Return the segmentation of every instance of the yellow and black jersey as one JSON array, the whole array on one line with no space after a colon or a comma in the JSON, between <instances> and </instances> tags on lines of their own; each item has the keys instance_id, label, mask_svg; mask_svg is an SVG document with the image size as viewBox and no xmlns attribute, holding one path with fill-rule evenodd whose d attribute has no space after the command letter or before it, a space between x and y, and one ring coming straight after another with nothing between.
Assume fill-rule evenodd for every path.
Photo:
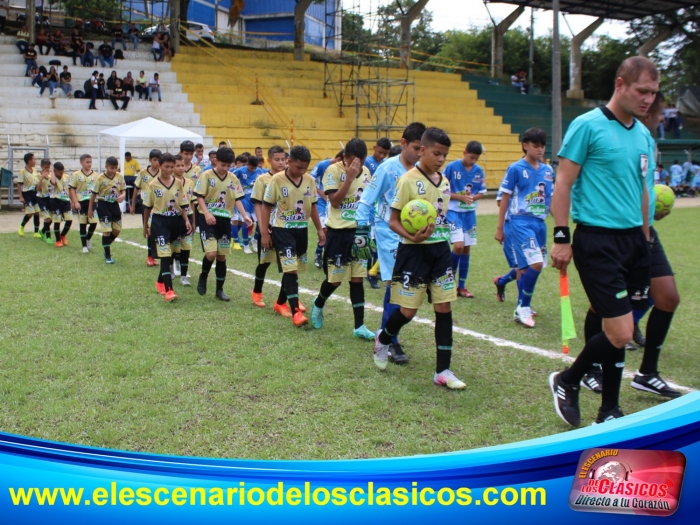
<instances>
[{"instance_id":1,"label":"yellow and black jersey","mask_svg":"<svg viewBox=\"0 0 700 525\"><path fill-rule=\"evenodd\" d=\"M28 170L25 168L23 168L19 171L16 182L21 184L21 191L24 192L35 191L38 178L40 174L34 169Z\"/></svg>"},{"instance_id":2,"label":"yellow and black jersey","mask_svg":"<svg viewBox=\"0 0 700 525\"><path fill-rule=\"evenodd\" d=\"M97 176L93 185L92 191L96 196L96 200L100 200L108 202L116 202L121 192L126 190L126 184L124 178L121 173L117 172L113 178L108 177L104 172Z\"/></svg>"},{"instance_id":3,"label":"yellow and black jersey","mask_svg":"<svg viewBox=\"0 0 700 525\"><path fill-rule=\"evenodd\" d=\"M201 168L197 165L193 163L188 170L184 171L184 178L192 180L196 183L200 176L202 172Z\"/></svg>"},{"instance_id":4,"label":"yellow and black jersey","mask_svg":"<svg viewBox=\"0 0 700 525\"><path fill-rule=\"evenodd\" d=\"M250 195L250 199L252 202L262 204L267 187L273 176L270 172L258 176L253 186L252 191Z\"/></svg>"},{"instance_id":5,"label":"yellow and black jersey","mask_svg":"<svg viewBox=\"0 0 700 525\"><path fill-rule=\"evenodd\" d=\"M271 216L271 226L282 228L307 228L313 204L317 203L317 195L315 181L308 173L304 174L298 185L295 184L289 179L286 170L273 176L267 186L263 200L267 204L274 206Z\"/></svg>"},{"instance_id":6,"label":"yellow and black jersey","mask_svg":"<svg viewBox=\"0 0 700 525\"><path fill-rule=\"evenodd\" d=\"M207 209L211 214L218 217L231 218L234 213L236 200L240 200L244 197L244 193L237 177L228 170L222 179L212 168L202 173L195 185L194 196L204 198Z\"/></svg>"},{"instance_id":7,"label":"yellow and black jersey","mask_svg":"<svg viewBox=\"0 0 700 525\"><path fill-rule=\"evenodd\" d=\"M190 203L185 192L181 181L173 177L167 186L159 176L149 183L143 192L143 203L145 207L152 208L152 214L166 216L178 216L182 215L184 209L189 208Z\"/></svg>"},{"instance_id":8,"label":"yellow and black jersey","mask_svg":"<svg viewBox=\"0 0 700 525\"><path fill-rule=\"evenodd\" d=\"M356 228L357 225L355 217L359 202L363 192L370 181L371 175L367 167L363 166L362 170L352 183L348 191L339 208L332 207L329 201L328 216L326 224L329 228L340 229ZM327 196L339 190L346 179L346 167L341 161L328 167L323 176L323 187Z\"/></svg>"},{"instance_id":9,"label":"yellow and black jersey","mask_svg":"<svg viewBox=\"0 0 700 525\"><path fill-rule=\"evenodd\" d=\"M146 190L150 182L161 175L161 170L159 169L157 173L153 176L146 167L140 171L136 177L134 184L135 187L142 191L142 192Z\"/></svg>"},{"instance_id":10,"label":"yellow and black jersey","mask_svg":"<svg viewBox=\"0 0 700 525\"><path fill-rule=\"evenodd\" d=\"M49 198L53 191L53 186L50 180L50 174L39 173L37 177L36 189L37 197L42 198Z\"/></svg>"},{"instance_id":11,"label":"yellow and black jersey","mask_svg":"<svg viewBox=\"0 0 700 525\"><path fill-rule=\"evenodd\" d=\"M77 170L71 176L69 186L75 190L78 200L81 201L89 200L91 196L91 189L97 176L97 174L93 171L86 175L82 170Z\"/></svg>"},{"instance_id":12,"label":"yellow and black jersey","mask_svg":"<svg viewBox=\"0 0 700 525\"><path fill-rule=\"evenodd\" d=\"M61 178L56 177L56 184L52 186L52 191L50 197L54 199L58 199L64 201L70 201L69 190L70 181L70 177L65 173Z\"/></svg>"},{"instance_id":13,"label":"yellow and black jersey","mask_svg":"<svg viewBox=\"0 0 700 525\"><path fill-rule=\"evenodd\" d=\"M423 243L427 244L441 242L450 240L450 228L446 221L446 216L450 199L450 185L448 180L441 174L437 185L418 167L414 167L397 180L395 194L390 208L401 211L410 201L417 199L426 200L435 207L437 215L434 232ZM407 239L401 239L404 244L416 244Z\"/></svg>"},{"instance_id":14,"label":"yellow and black jersey","mask_svg":"<svg viewBox=\"0 0 700 525\"><path fill-rule=\"evenodd\" d=\"M183 179L177 179L182 183L183 189L185 193L186 199L189 204L189 208L187 212L187 216L193 215L194 211L194 205L196 204L197 200L194 194L195 182L194 180L183 177Z\"/></svg>"}]
</instances>

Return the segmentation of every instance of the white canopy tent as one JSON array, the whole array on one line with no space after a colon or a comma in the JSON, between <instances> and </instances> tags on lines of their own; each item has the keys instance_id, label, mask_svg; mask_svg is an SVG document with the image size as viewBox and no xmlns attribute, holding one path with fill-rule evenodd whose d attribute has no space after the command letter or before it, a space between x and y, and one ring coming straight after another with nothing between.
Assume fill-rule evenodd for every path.
<instances>
[{"instance_id":1,"label":"white canopy tent","mask_svg":"<svg viewBox=\"0 0 700 525\"><path fill-rule=\"evenodd\" d=\"M150 117L143 119L104 130L99 132L98 137L98 165L100 170L102 166L101 151L101 139L102 135L111 136L119 139L120 149L120 165L123 169L123 165L126 149L126 142L136 140L151 140L178 141L191 140L192 142L199 143L203 141L203 136L190 131Z\"/></svg>"}]
</instances>

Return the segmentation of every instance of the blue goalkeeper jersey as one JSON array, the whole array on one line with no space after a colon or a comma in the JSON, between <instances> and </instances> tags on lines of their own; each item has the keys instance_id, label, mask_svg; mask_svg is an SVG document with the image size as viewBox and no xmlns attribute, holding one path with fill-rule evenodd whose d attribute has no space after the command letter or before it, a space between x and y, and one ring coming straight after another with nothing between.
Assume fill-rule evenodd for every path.
<instances>
[{"instance_id":1,"label":"blue goalkeeper jersey","mask_svg":"<svg viewBox=\"0 0 700 525\"><path fill-rule=\"evenodd\" d=\"M371 175L375 175L374 174L379 166L382 162L381 161L377 161L374 157L370 155L370 156L366 157L364 164L368 169Z\"/></svg>"},{"instance_id":2,"label":"blue goalkeeper jersey","mask_svg":"<svg viewBox=\"0 0 700 525\"><path fill-rule=\"evenodd\" d=\"M257 178L261 175L265 173L263 169L257 167L253 172L249 171L248 166L243 166L232 171L236 175L239 180L245 195L248 196L252 193L253 186Z\"/></svg>"}]
</instances>

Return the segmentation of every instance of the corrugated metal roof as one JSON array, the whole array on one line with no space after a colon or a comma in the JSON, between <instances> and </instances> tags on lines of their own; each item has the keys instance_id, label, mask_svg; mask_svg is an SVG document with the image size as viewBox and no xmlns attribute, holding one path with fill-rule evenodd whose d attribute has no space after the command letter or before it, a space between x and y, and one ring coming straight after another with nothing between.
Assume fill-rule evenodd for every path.
<instances>
[{"instance_id":1,"label":"corrugated metal roof","mask_svg":"<svg viewBox=\"0 0 700 525\"><path fill-rule=\"evenodd\" d=\"M580 14L626 21L662 13L674 11L696 5L698 0L587 0L583 1L571 0L560 0L560 11L569 14ZM498 0L498 3L503 3L552 10L552 0Z\"/></svg>"}]
</instances>

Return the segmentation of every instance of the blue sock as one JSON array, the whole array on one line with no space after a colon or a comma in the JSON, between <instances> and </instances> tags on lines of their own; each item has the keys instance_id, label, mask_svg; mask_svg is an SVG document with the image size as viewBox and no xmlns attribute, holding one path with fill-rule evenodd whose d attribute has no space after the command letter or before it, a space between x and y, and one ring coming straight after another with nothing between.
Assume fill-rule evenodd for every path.
<instances>
[{"instance_id":1,"label":"blue sock","mask_svg":"<svg viewBox=\"0 0 700 525\"><path fill-rule=\"evenodd\" d=\"M231 228L231 242L239 242L239 226L232 223Z\"/></svg>"},{"instance_id":2,"label":"blue sock","mask_svg":"<svg viewBox=\"0 0 700 525\"><path fill-rule=\"evenodd\" d=\"M451 252L451 257L453 274L456 274L458 270L460 259L460 255L456 254L453 252Z\"/></svg>"},{"instance_id":3,"label":"blue sock","mask_svg":"<svg viewBox=\"0 0 700 525\"><path fill-rule=\"evenodd\" d=\"M323 252L323 246L319 244L318 244L316 248L316 252L315 252L317 256L321 256Z\"/></svg>"},{"instance_id":4,"label":"blue sock","mask_svg":"<svg viewBox=\"0 0 700 525\"><path fill-rule=\"evenodd\" d=\"M459 281L458 288L465 288L465 283L467 279L469 270L470 258L470 254L461 254L459 262Z\"/></svg>"},{"instance_id":5,"label":"blue sock","mask_svg":"<svg viewBox=\"0 0 700 525\"><path fill-rule=\"evenodd\" d=\"M499 287L500 286L504 286L516 279L517 275L517 271L515 269L511 269L511 270L508 274L501 276L498 280Z\"/></svg>"},{"instance_id":6,"label":"blue sock","mask_svg":"<svg viewBox=\"0 0 700 525\"><path fill-rule=\"evenodd\" d=\"M528 269L525 269L521 274L519 279L516 280L516 283L518 291L518 296L517 305L521 305L523 297L522 290L522 288L523 278Z\"/></svg>"},{"instance_id":7,"label":"blue sock","mask_svg":"<svg viewBox=\"0 0 700 525\"><path fill-rule=\"evenodd\" d=\"M395 305L390 303L391 290L391 286L389 284L386 288L383 305L383 311L380 329L384 329L389 318L394 311L400 309L400 305ZM392 337L392 342L398 344L398 339L396 335Z\"/></svg>"},{"instance_id":8,"label":"blue sock","mask_svg":"<svg viewBox=\"0 0 700 525\"><path fill-rule=\"evenodd\" d=\"M249 235L248 226L244 224L240 227L244 246L248 246L249 244Z\"/></svg>"},{"instance_id":9,"label":"blue sock","mask_svg":"<svg viewBox=\"0 0 700 525\"><path fill-rule=\"evenodd\" d=\"M537 271L530 267L520 279L521 285L521 292L522 298L520 304L524 307L529 307L532 299L537 281L540 275L541 271Z\"/></svg>"},{"instance_id":10,"label":"blue sock","mask_svg":"<svg viewBox=\"0 0 700 525\"><path fill-rule=\"evenodd\" d=\"M633 319L634 325L638 325L641 320L645 315L648 311L651 305L647 308L642 310L634 310L632 311L633 315Z\"/></svg>"}]
</instances>

